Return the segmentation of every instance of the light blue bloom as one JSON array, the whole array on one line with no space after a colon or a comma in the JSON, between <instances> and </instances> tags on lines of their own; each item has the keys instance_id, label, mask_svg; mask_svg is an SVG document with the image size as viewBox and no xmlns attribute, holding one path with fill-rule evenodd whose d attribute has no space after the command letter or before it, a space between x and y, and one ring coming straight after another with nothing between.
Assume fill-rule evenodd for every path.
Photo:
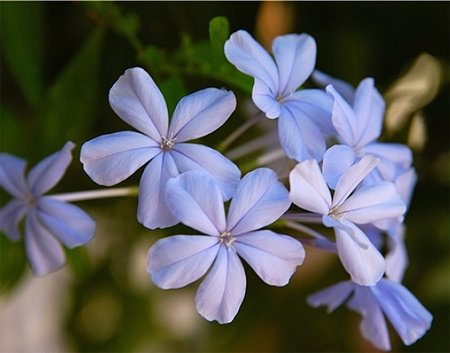
<instances>
[{"instance_id":1,"label":"light blue bloom","mask_svg":"<svg viewBox=\"0 0 450 353\"><path fill-rule=\"evenodd\" d=\"M292 34L276 37L272 44L272 49L275 61L263 47L246 31L240 30L231 35L225 44L225 54L228 60L244 73L254 77L254 82L252 98L256 106L265 113L268 118L273 119L278 118L278 130L280 143L287 156L298 161L313 158L321 160L326 148L325 136L334 133L330 118L332 103L331 99L320 89L309 89L297 90L308 78L314 69L316 58L316 44L314 39L307 34Z\"/></svg>"},{"instance_id":2,"label":"light blue bloom","mask_svg":"<svg viewBox=\"0 0 450 353\"><path fill-rule=\"evenodd\" d=\"M394 181L396 177L411 168L412 160L412 152L407 146L397 143L388 143L376 142L381 133L385 110L385 103L382 97L374 86L374 80L366 77L358 86L354 92L353 98L349 89L345 90L341 84L338 91L333 85L327 85L326 90L334 99L332 114L332 122L341 143L333 146L326 151L323 160L323 169L324 175L330 187L334 188L341 174L365 155L373 155L380 159L380 163L365 182L375 182L381 180ZM344 92L346 99L341 95L340 91Z\"/></svg>"},{"instance_id":3,"label":"light blue bloom","mask_svg":"<svg viewBox=\"0 0 450 353\"><path fill-rule=\"evenodd\" d=\"M290 198L293 203L303 209L322 215L322 221L325 226L333 228L336 236L336 244L339 257L344 267L355 283L368 286L375 285L383 275L385 271L385 259L360 228L355 224L366 224L385 219L399 217L405 212L406 208L393 183L382 181L369 186L357 187L361 182L378 164L379 160L372 156L365 156L357 163L344 172L337 183L335 191L332 196L316 160L308 160L298 164L290 173Z\"/></svg>"},{"instance_id":4,"label":"light blue bloom","mask_svg":"<svg viewBox=\"0 0 450 353\"><path fill-rule=\"evenodd\" d=\"M205 136L220 127L228 118L236 107L236 100L233 92L212 88L205 89L184 97L177 105L170 124L166 103L160 91L146 71L140 68L132 68L119 78L110 91L109 98L111 106L120 118L141 132L125 131L101 136L87 142L82 146L80 159L87 174L98 184L109 186L117 184L127 178L143 165L150 161L144 170L140 180L137 219L145 226L151 229L174 226L179 221L166 206L163 193L166 181L170 178L189 170L199 170L211 176L219 184L224 201L232 196L240 178L240 172L236 165L212 148L196 144L189 144L184 142Z\"/></svg>"},{"instance_id":5,"label":"light blue bloom","mask_svg":"<svg viewBox=\"0 0 450 353\"><path fill-rule=\"evenodd\" d=\"M308 303L315 307L323 305L328 306L328 312L331 312L342 304L353 293L352 297L347 303L348 308L362 314L360 329L363 336L379 349L387 351L391 349L389 334L384 315L387 317L401 338L405 345L411 345L421 338L431 326L433 317L409 290L400 283L383 278L375 286L367 287L358 285L350 281L341 282L308 297Z\"/></svg>"},{"instance_id":6,"label":"light blue bloom","mask_svg":"<svg viewBox=\"0 0 450 353\"><path fill-rule=\"evenodd\" d=\"M230 323L237 313L245 295L246 281L244 269L238 255L242 257L266 283L276 286L286 285L298 266L302 264L305 254L300 242L288 236L277 234L269 230L257 230L278 219L290 207L288 192L271 169L261 168L246 174L239 184L230 205L227 218L225 214L224 205L218 188L212 180L197 172L188 172L168 181L166 195L168 204L173 213L186 225L208 235L177 235L158 240L149 250L147 268L153 282L162 289L180 288L197 280L210 270L198 290L195 301L198 312L209 321L216 320L220 323Z\"/></svg>"},{"instance_id":7,"label":"light blue bloom","mask_svg":"<svg viewBox=\"0 0 450 353\"><path fill-rule=\"evenodd\" d=\"M57 199L51 195L43 195L57 184L64 174L72 159L71 152L75 145L71 142L67 142L62 149L46 158L32 168L25 179L26 160L4 153L0 154L0 186L14 197L0 211L0 228L13 242L20 239L19 223L25 217L25 246L30 265L35 275L42 276L54 271L63 266L65 262L65 253L59 242L70 248L89 243L95 233L95 223L87 213L75 206Z\"/></svg>"}]
</instances>

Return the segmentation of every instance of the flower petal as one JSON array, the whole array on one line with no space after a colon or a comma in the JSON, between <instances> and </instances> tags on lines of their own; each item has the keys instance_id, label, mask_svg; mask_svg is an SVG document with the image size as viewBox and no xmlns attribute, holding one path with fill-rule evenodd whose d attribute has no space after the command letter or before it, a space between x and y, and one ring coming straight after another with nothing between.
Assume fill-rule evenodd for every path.
<instances>
[{"instance_id":1,"label":"flower petal","mask_svg":"<svg viewBox=\"0 0 450 353\"><path fill-rule=\"evenodd\" d=\"M147 271L150 275L153 283L163 289L171 289L183 287L197 280L204 275L211 265L216 257L220 247L218 237L201 236L191 235L177 235L160 239L149 249L147 261Z\"/></svg>"},{"instance_id":2,"label":"flower petal","mask_svg":"<svg viewBox=\"0 0 450 353\"><path fill-rule=\"evenodd\" d=\"M405 345L410 345L414 343L423 336L430 327L433 319L432 315L427 310L408 289L401 284L390 280L384 279L375 287L371 288L379 303L382 309L403 341Z\"/></svg>"},{"instance_id":3,"label":"flower petal","mask_svg":"<svg viewBox=\"0 0 450 353\"><path fill-rule=\"evenodd\" d=\"M225 231L225 214L223 202L220 191L215 181L203 173L195 171L190 171L181 174L177 177L168 181L166 189L166 200L169 207L176 218L186 225L202 232L208 235L219 236Z\"/></svg>"},{"instance_id":4,"label":"flower petal","mask_svg":"<svg viewBox=\"0 0 450 353\"><path fill-rule=\"evenodd\" d=\"M146 227L150 229L163 228L170 227L178 223L180 220L172 214L171 210L169 209L165 200L165 190L166 184L169 179L178 176L179 172L175 163L170 153L161 153L154 157L145 168L140 180L139 189L137 217L138 221Z\"/></svg>"},{"instance_id":5,"label":"flower petal","mask_svg":"<svg viewBox=\"0 0 450 353\"><path fill-rule=\"evenodd\" d=\"M268 168L259 168L245 175L239 184L231 202L228 214L227 223L227 230L234 236L258 229L267 225L278 219L289 207L291 203L288 192L282 183L278 181L277 173Z\"/></svg>"},{"instance_id":6,"label":"flower petal","mask_svg":"<svg viewBox=\"0 0 450 353\"><path fill-rule=\"evenodd\" d=\"M292 93L304 83L314 70L316 59L316 55L317 47L314 38L307 34L289 34L276 37L272 44L272 50L278 67L279 77L278 94L284 97Z\"/></svg>"},{"instance_id":7,"label":"flower petal","mask_svg":"<svg viewBox=\"0 0 450 353\"><path fill-rule=\"evenodd\" d=\"M194 170L203 172L213 178L218 184L221 190L224 201L230 199L233 195L240 180L241 173L237 166L230 160L215 150L209 147L197 144L185 143L177 144L172 149L171 154L176 163L180 173Z\"/></svg>"},{"instance_id":8,"label":"flower petal","mask_svg":"<svg viewBox=\"0 0 450 353\"><path fill-rule=\"evenodd\" d=\"M0 211L0 230L6 234L10 239L11 241L15 241L19 240L21 236L19 229L19 224L25 215L27 211L28 207L27 203L23 200L19 199L11 199Z\"/></svg>"},{"instance_id":9,"label":"flower petal","mask_svg":"<svg viewBox=\"0 0 450 353\"><path fill-rule=\"evenodd\" d=\"M333 105L333 101L330 96L323 91L318 89L302 89L285 98L284 101L289 104L294 104L319 127L322 134L326 137L334 137L337 133L331 121L331 113Z\"/></svg>"},{"instance_id":10,"label":"flower petal","mask_svg":"<svg viewBox=\"0 0 450 353\"><path fill-rule=\"evenodd\" d=\"M290 198L294 204L303 209L321 214L328 214L331 204L331 195L316 160L312 159L297 164L291 172L289 177L290 181Z\"/></svg>"},{"instance_id":11,"label":"flower petal","mask_svg":"<svg viewBox=\"0 0 450 353\"><path fill-rule=\"evenodd\" d=\"M305 252L301 243L289 236L278 234L268 230L262 230L237 236L235 241L232 246L236 249L237 253L248 263L263 281L270 285L277 286L283 286L287 284L298 266L302 264L305 257Z\"/></svg>"},{"instance_id":12,"label":"flower petal","mask_svg":"<svg viewBox=\"0 0 450 353\"><path fill-rule=\"evenodd\" d=\"M413 192L418 179L418 175L413 167L407 170L407 171L396 177L394 184L402 199L405 203L407 207L409 207Z\"/></svg>"},{"instance_id":13,"label":"flower petal","mask_svg":"<svg viewBox=\"0 0 450 353\"><path fill-rule=\"evenodd\" d=\"M302 103L295 101L286 101L281 107L281 113L278 119L278 128L280 144L288 157L299 162L313 158L321 161L326 148L325 140L317 124L301 109Z\"/></svg>"},{"instance_id":14,"label":"flower petal","mask_svg":"<svg viewBox=\"0 0 450 353\"><path fill-rule=\"evenodd\" d=\"M22 198L26 198L28 193L28 187L24 175L27 162L25 160L6 153L0 153L0 187L2 188L15 197Z\"/></svg>"},{"instance_id":15,"label":"flower petal","mask_svg":"<svg viewBox=\"0 0 450 353\"><path fill-rule=\"evenodd\" d=\"M280 102L276 98L276 93L273 92L269 86L267 86L265 82L258 78L255 78L253 87L252 92L252 99L255 104L259 109L265 113L267 118L274 119L279 117L281 113L281 106Z\"/></svg>"},{"instance_id":16,"label":"flower petal","mask_svg":"<svg viewBox=\"0 0 450 353\"><path fill-rule=\"evenodd\" d=\"M352 107L353 105L354 98L355 92L355 88L348 83L342 80L334 78L316 69L312 75L312 79L323 89L331 83L336 90Z\"/></svg>"},{"instance_id":17,"label":"flower petal","mask_svg":"<svg viewBox=\"0 0 450 353\"><path fill-rule=\"evenodd\" d=\"M262 80L271 90L274 94L274 97L278 92L278 71L274 61L267 51L247 32L243 30L239 30L231 35L229 39L225 43L224 49L227 59L241 71L246 74Z\"/></svg>"},{"instance_id":18,"label":"flower petal","mask_svg":"<svg viewBox=\"0 0 450 353\"><path fill-rule=\"evenodd\" d=\"M380 173L382 180L394 181L398 175L408 170L411 166L413 158L411 149L408 146L396 143L379 143L375 142L367 145L364 149L365 153L378 157L381 161L376 170Z\"/></svg>"},{"instance_id":19,"label":"flower petal","mask_svg":"<svg viewBox=\"0 0 450 353\"><path fill-rule=\"evenodd\" d=\"M336 185L335 192L333 199L332 207L340 206L359 184L378 164L380 160L372 156L365 156L357 163L350 167L344 172L339 180Z\"/></svg>"},{"instance_id":20,"label":"flower petal","mask_svg":"<svg viewBox=\"0 0 450 353\"><path fill-rule=\"evenodd\" d=\"M83 164L85 172L98 184L108 186L114 185L126 179L147 162L161 152L160 146L155 141L140 133L129 131L123 131L115 133L100 136L83 144L81 150L80 160Z\"/></svg>"},{"instance_id":21,"label":"flower petal","mask_svg":"<svg viewBox=\"0 0 450 353\"><path fill-rule=\"evenodd\" d=\"M347 219L357 224L364 224L386 219L394 218L402 216L406 210L406 206L397 191L393 183L382 181L369 186L365 186L359 189L339 206L339 209L347 215Z\"/></svg>"},{"instance_id":22,"label":"flower petal","mask_svg":"<svg viewBox=\"0 0 450 353\"><path fill-rule=\"evenodd\" d=\"M331 84L326 87L327 94L328 93L333 97L334 101L332 112L332 122L338 134L346 144L353 148L355 147L358 140L357 131L358 123L358 119L353 109L349 104L338 92Z\"/></svg>"},{"instance_id":23,"label":"flower petal","mask_svg":"<svg viewBox=\"0 0 450 353\"><path fill-rule=\"evenodd\" d=\"M224 246L220 246L216 260L211 270L205 279L201 284L196 295L195 301L198 312L209 321L215 320L222 324L231 322L236 315L245 296L246 280L244 269L240 260L234 251Z\"/></svg>"},{"instance_id":24,"label":"flower petal","mask_svg":"<svg viewBox=\"0 0 450 353\"><path fill-rule=\"evenodd\" d=\"M49 231L40 224L37 218L36 211L32 208L27 214L25 222L25 241L26 251L33 273L38 276L43 276L60 268L65 264L65 254L59 242L53 237Z\"/></svg>"},{"instance_id":25,"label":"flower petal","mask_svg":"<svg viewBox=\"0 0 450 353\"><path fill-rule=\"evenodd\" d=\"M141 68L137 67L126 70L116 82L111 89L109 93L109 101L112 108L119 117L130 125L154 140L160 142L162 135L167 137L168 121L168 113L166 103L161 92L147 72Z\"/></svg>"},{"instance_id":26,"label":"flower petal","mask_svg":"<svg viewBox=\"0 0 450 353\"><path fill-rule=\"evenodd\" d=\"M389 351L391 348L389 334L384 316L377 300L371 291L374 287L356 286L354 296L348 301L347 306L352 310L356 311L362 315L362 320L360 324L360 330L364 338L371 342L374 346L382 350Z\"/></svg>"},{"instance_id":27,"label":"flower petal","mask_svg":"<svg viewBox=\"0 0 450 353\"><path fill-rule=\"evenodd\" d=\"M348 169L355 163L356 159L355 151L347 145L334 145L326 151L324 155L322 167L323 171L323 175L328 185L331 189L335 189L338 182L344 172Z\"/></svg>"},{"instance_id":28,"label":"flower petal","mask_svg":"<svg viewBox=\"0 0 450 353\"><path fill-rule=\"evenodd\" d=\"M356 143L355 148L359 148L364 146L371 142L375 141L380 136L385 112L385 103L382 97L375 87L373 78L366 78L360 82L355 92L353 108L358 120L357 130L357 135L358 137Z\"/></svg>"},{"instance_id":29,"label":"flower petal","mask_svg":"<svg viewBox=\"0 0 450 353\"><path fill-rule=\"evenodd\" d=\"M52 235L58 239L65 245L70 248L89 243L95 235L96 223L85 211L74 205L56 200L52 199L50 195L46 197L40 197L37 202L37 210L36 214L39 221Z\"/></svg>"},{"instance_id":30,"label":"flower petal","mask_svg":"<svg viewBox=\"0 0 450 353\"><path fill-rule=\"evenodd\" d=\"M386 255L386 277L389 279L400 283L403 279L404 274L407 267L409 263L407 250L405 246L404 240L404 236L405 228L404 224L401 224L388 231L389 236L387 239L389 251Z\"/></svg>"},{"instance_id":31,"label":"flower petal","mask_svg":"<svg viewBox=\"0 0 450 353\"><path fill-rule=\"evenodd\" d=\"M384 274L386 266L385 260L381 254L360 229L352 223L344 220L333 225L329 222L331 218L328 216L324 216L324 224L328 226L332 225L334 229L336 238L336 243L340 260L347 272L351 275L352 281L363 286L372 286L376 284Z\"/></svg>"},{"instance_id":32,"label":"flower petal","mask_svg":"<svg viewBox=\"0 0 450 353\"><path fill-rule=\"evenodd\" d=\"M322 306L327 305L327 312L330 313L334 311L338 307L349 297L351 293L355 288L356 284L351 281L344 281L336 284L325 289L308 296L307 300L308 304L314 307Z\"/></svg>"},{"instance_id":33,"label":"flower petal","mask_svg":"<svg viewBox=\"0 0 450 353\"><path fill-rule=\"evenodd\" d=\"M38 163L36 166L31 169L27 177L27 181L31 192L34 196L40 195L46 192L56 185L63 176L72 159L71 151L75 146L75 144L69 141L64 145L62 149L54 153Z\"/></svg>"},{"instance_id":34,"label":"flower petal","mask_svg":"<svg viewBox=\"0 0 450 353\"><path fill-rule=\"evenodd\" d=\"M211 133L223 125L230 116L236 107L236 98L233 92L222 89L211 88L207 88L184 97L180 101L175 109L169 129L167 138L175 137L177 142L182 142L202 137Z\"/></svg>"}]
</instances>

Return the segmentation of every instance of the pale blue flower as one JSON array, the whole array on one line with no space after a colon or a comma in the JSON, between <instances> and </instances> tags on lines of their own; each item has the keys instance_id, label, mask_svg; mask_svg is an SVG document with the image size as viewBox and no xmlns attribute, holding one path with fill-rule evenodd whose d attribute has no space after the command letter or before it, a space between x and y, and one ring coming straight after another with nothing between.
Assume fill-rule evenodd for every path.
<instances>
[{"instance_id":1,"label":"pale blue flower","mask_svg":"<svg viewBox=\"0 0 450 353\"><path fill-rule=\"evenodd\" d=\"M341 282L308 297L308 303L315 307L323 305L328 306L328 312L331 312L342 304L353 292L353 295L347 303L348 308L362 314L360 329L363 336L379 349L387 351L391 349L389 334L385 319L386 316L405 344L409 346L422 337L431 326L433 317L409 290L400 283L383 278L375 286L367 287L358 285L350 281Z\"/></svg>"},{"instance_id":2,"label":"pale blue flower","mask_svg":"<svg viewBox=\"0 0 450 353\"><path fill-rule=\"evenodd\" d=\"M313 71L316 59L316 44L314 39L307 34L292 34L279 36L271 43L275 61L263 47L246 31L240 30L231 35L225 44L225 54L228 60L244 73L254 77L254 82L252 98L256 106L265 113L268 118L273 119L278 118L278 130L280 143L288 157L300 161L307 159L314 158L320 161L326 148L325 136L335 133L330 121L332 101L323 90L311 89L296 90L306 81Z\"/></svg>"},{"instance_id":3,"label":"pale blue flower","mask_svg":"<svg viewBox=\"0 0 450 353\"><path fill-rule=\"evenodd\" d=\"M0 154L0 186L14 197L0 211L0 228L13 242L20 239L19 223L25 218L25 230L24 235L26 251L33 273L39 276L45 275L58 269L65 264L65 253L59 242L70 248L89 243L95 233L95 223L88 214L76 206L62 201L51 195L43 195L57 184L64 174L72 159L71 152L75 145L71 142L67 142L62 149L46 158L32 168L25 179L26 160L4 153Z\"/></svg>"},{"instance_id":4,"label":"pale blue flower","mask_svg":"<svg viewBox=\"0 0 450 353\"><path fill-rule=\"evenodd\" d=\"M385 219L399 217L405 212L406 208L393 183L382 181L369 186L357 187L361 182L378 164L379 160L372 156L366 156L343 173L336 186L333 197L316 160L308 160L298 164L290 173L290 197L293 203L303 209L322 215L322 221L325 226L334 228L338 253L340 260L354 282L363 285L375 285L383 275L385 271L385 259L360 228L355 224L366 224Z\"/></svg>"},{"instance_id":5,"label":"pale blue flower","mask_svg":"<svg viewBox=\"0 0 450 353\"><path fill-rule=\"evenodd\" d=\"M98 184L109 186L117 184L127 178L143 165L150 161L144 170L139 186L138 221L150 229L173 226L180 221L172 214L165 204L163 192L167 180L189 170L199 170L211 176L219 184L224 201L232 196L240 178L240 172L237 166L214 149L197 144L189 144L184 142L205 136L220 127L229 117L236 107L236 100L233 92L214 88L208 88L186 96L178 103L170 123L166 103L160 91L146 71L140 68L127 69L112 88L109 95L110 105L120 118L141 132L125 131L101 136L87 142L82 146L80 159L87 174Z\"/></svg>"},{"instance_id":6,"label":"pale blue flower","mask_svg":"<svg viewBox=\"0 0 450 353\"><path fill-rule=\"evenodd\" d=\"M397 143L388 143L376 142L381 133L385 110L385 103L382 97L374 86L374 79L366 78L358 85L352 98L350 89L343 89L342 82L337 90L333 85L327 85L326 90L334 99L332 114L332 122L341 143L333 146L326 151L323 160L323 169L324 175L330 187L334 188L341 174L365 155L373 155L380 159L380 163L365 182L375 182L381 180L394 181L396 177L409 169L412 163L412 152L407 146ZM342 96L340 92L344 93L346 97Z\"/></svg>"},{"instance_id":7,"label":"pale blue flower","mask_svg":"<svg viewBox=\"0 0 450 353\"><path fill-rule=\"evenodd\" d=\"M302 264L305 254L300 242L288 236L275 233L269 230L257 230L278 219L290 207L288 192L271 169L261 168L246 174L239 184L230 205L227 218L219 189L212 180L197 172L188 172L168 181L166 195L168 204L173 213L186 225L208 235L177 235L158 240L149 250L147 268L153 282L162 289L180 288L197 280L210 270L198 290L195 301L198 312L209 321L216 320L220 323L230 323L237 313L245 295L246 281L244 269L238 255L244 259L266 283L276 286L286 285L298 266Z\"/></svg>"}]
</instances>

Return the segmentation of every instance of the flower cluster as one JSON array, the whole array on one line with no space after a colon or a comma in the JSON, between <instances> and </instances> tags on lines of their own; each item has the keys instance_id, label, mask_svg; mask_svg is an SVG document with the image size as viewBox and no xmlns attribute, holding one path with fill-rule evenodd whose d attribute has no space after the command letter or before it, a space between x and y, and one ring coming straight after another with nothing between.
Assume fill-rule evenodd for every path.
<instances>
[{"instance_id":1,"label":"flower cluster","mask_svg":"<svg viewBox=\"0 0 450 353\"><path fill-rule=\"evenodd\" d=\"M309 34L290 34L277 37L272 44L273 57L248 33L241 30L232 34L225 44L225 56L238 70L254 78L252 101L268 119L277 119L278 139L286 157L296 165L289 172L289 184L273 170L266 167L257 168L244 174L235 163L213 148L189 141L201 138L220 128L237 108L235 93L223 89L207 88L186 96L178 103L170 121L165 99L150 75L142 67L127 69L109 91L109 104L120 118L138 131L123 131L97 137L82 144L80 160L91 179L100 185L111 186L120 183L146 164L139 184L137 220L148 229L167 228L180 223L197 231L198 235L175 235L157 240L148 251L147 270L154 284L163 289L181 288L205 276L197 291L195 302L198 313L208 320L227 324L234 319L245 296L246 280L242 259L269 285L285 286L305 259L305 244L337 254L350 279L310 296L308 300L312 306L327 305L330 312L350 297L348 307L364 316L361 326L362 335L380 349L390 350L390 342L383 314L389 319L407 346L424 335L431 325L432 316L401 283L408 261L403 238L404 220L416 179L410 148L400 144L379 142L386 105L372 78L363 79L356 89L315 69L316 42ZM88 243L94 235L95 223L83 210L62 201L75 200L69 197L41 196L59 181L70 161L71 143L67 143L62 150L41 162L24 178L25 161L6 154L0 156L0 185L15 198L0 211L0 227L13 241L19 238L18 222L25 216L25 239L31 267L37 275L43 275L60 267L64 260L63 252L57 240L70 247ZM288 231L300 230L307 237L295 237L264 229L276 221ZM310 222L323 225L325 234L320 234L305 225ZM306 89L301 86L311 77L318 87Z\"/></svg>"}]
</instances>

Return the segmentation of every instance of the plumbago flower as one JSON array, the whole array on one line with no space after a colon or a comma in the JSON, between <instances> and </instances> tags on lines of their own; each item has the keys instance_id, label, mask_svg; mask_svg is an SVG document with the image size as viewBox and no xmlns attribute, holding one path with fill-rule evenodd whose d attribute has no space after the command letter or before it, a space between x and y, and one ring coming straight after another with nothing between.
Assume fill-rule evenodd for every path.
<instances>
[{"instance_id":1,"label":"plumbago flower","mask_svg":"<svg viewBox=\"0 0 450 353\"><path fill-rule=\"evenodd\" d=\"M365 182L384 180L394 181L397 176L410 170L412 162L412 152L407 146L397 143L384 143L375 141L380 137L382 128L385 110L385 103L382 97L374 86L374 80L366 77L357 87L352 98L349 90L344 90L340 84L339 89L345 93L345 99L333 85L327 85L326 90L334 99L331 120L338 134L337 136L341 143L333 146L326 151L323 160L323 169L324 175L330 187L334 188L341 174L365 155L372 155L380 158L380 163Z\"/></svg>"},{"instance_id":2,"label":"plumbago flower","mask_svg":"<svg viewBox=\"0 0 450 353\"><path fill-rule=\"evenodd\" d=\"M379 159L372 156L365 156L357 163L344 172L338 182L333 196L332 196L316 160L308 160L298 164L290 173L290 197L293 203L306 210L322 215L322 223L326 226L334 229L338 255L344 267L356 284L371 286L376 284L384 274L386 265L382 255L365 234L356 224L367 224L377 221L401 216L405 212L406 207L392 182L381 181L368 186L357 188L361 181L379 164Z\"/></svg>"},{"instance_id":3,"label":"plumbago flower","mask_svg":"<svg viewBox=\"0 0 450 353\"><path fill-rule=\"evenodd\" d=\"M417 175L412 165L412 152L407 146L396 143L382 143L376 141L381 133L385 110L385 102L374 86L373 78L365 78L356 89L344 81L332 77L316 70L313 74L313 79L326 89L334 98L334 105L332 115L332 121L341 143L332 147L326 151L323 161L323 173L329 186L334 188L341 174L349 167L366 155L374 155L380 159L380 164L363 180L363 184L370 184L381 180L392 181L403 200L408 208L417 179ZM400 282L408 262L404 239L405 228L401 218L386 220L376 223L377 228L371 227L371 234L378 233L377 237L381 238L384 233L388 235L387 244L389 251L386 257L386 276Z\"/></svg>"},{"instance_id":4,"label":"plumbago flower","mask_svg":"<svg viewBox=\"0 0 450 353\"><path fill-rule=\"evenodd\" d=\"M169 207L184 224L208 235L177 235L158 240L149 250L147 268L153 282L162 289L180 288L199 279L212 267L197 291L195 302L198 312L209 321L216 320L220 323L230 323L237 313L245 295L246 281L244 269L238 255L244 259L267 284L278 286L286 285L298 266L302 264L305 254L301 243L291 237L260 229L278 219L290 206L288 191L277 179L276 173L267 168L261 168L246 174L239 184L230 205L227 218L225 216L224 205L218 188L214 181L197 172L186 172L168 181L166 197Z\"/></svg>"},{"instance_id":5,"label":"plumbago flower","mask_svg":"<svg viewBox=\"0 0 450 353\"><path fill-rule=\"evenodd\" d=\"M80 159L87 174L98 184L109 186L117 184L127 178L143 165L150 161L146 167L140 180L138 202L138 222L151 229L173 226L180 221L172 214L165 204L163 192L167 180L189 170L201 171L213 178L219 185L223 199L227 200L231 197L240 179L240 172L237 166L214 149L202 145L185 143L186 141L203 137L220 127L228 118L236 107L236 100L233 92L214 88L205 89L184 97L178 104L174 112L170 125L166 103L160 91L146 71L140 68L131 68L126 71L113 86L109 95L110 104L120 118L141 132L125 131L101 136L87 142L82 146Z\"/></svg>"},{"instance_id":6,"label":"plumbago flower","mask_svg":"<svg viewBox=\"0 0 450 353\"><path fill-rule=\"evenodd\" d=\"M401 284L391 280L383 278L374 286L361 286L350 281L341 282L314 294L308 297L308 303L312 306L317 307L323 305L328 306L328 313L339 307L353 292L353 295L347 303L347 307L361 314L363 318L360 325L360 329L363 336L379 349L387 351L391 349L389 334L384 315L387 317L401 338L405 345L409 346L422 337L431 326L433 317L409 290Z\"/></svg>"},{"instance_id":7,"label":"plumbago flower","mask_svg":"<svg viewBox=\"0 0 450 353\"><path fill-rule=\"evenodd\" d=\"M257 107L265 113L268 118L273 119L278 118L278 130L280 143L287 156L298 161L314 158L321 161L326 148L325 136L335 133L330 121L332 101L321 89L305 89L296 91L308 78L314 70L316 55L316 44L314 39L307 34L290 34L277 37L272 44L275 61L263 47L246 31L241 30L232 34L225 44L225 54L228 60L242 72L254 77L254 84L252 94L253 101Z\"/></svg>"},{"instance_id":8,"label":"plumbago flower","mask_svg":"<svg viewBox=\"0 0 450 353\"><path fill-rule=\"evenodd\" d=\"M0 228L13 242L20 239L19 223L25 217L25 243L26 251L33 273L39 276L43 276L58 269L65 264L65 253L59 242L70 248L89 243L95 233L95 221L86 213L78 207L60 200L57 195L43 195L57 184L64 174L72 159L71 152L75 145L71 142L67 142L61 150L47 157L30 170L26 178L24 174L26 166L26 160L4 153L0 154L0 186L12 195L13 199L6 204L0 211Z\"/></svg>"}]
</instances>

